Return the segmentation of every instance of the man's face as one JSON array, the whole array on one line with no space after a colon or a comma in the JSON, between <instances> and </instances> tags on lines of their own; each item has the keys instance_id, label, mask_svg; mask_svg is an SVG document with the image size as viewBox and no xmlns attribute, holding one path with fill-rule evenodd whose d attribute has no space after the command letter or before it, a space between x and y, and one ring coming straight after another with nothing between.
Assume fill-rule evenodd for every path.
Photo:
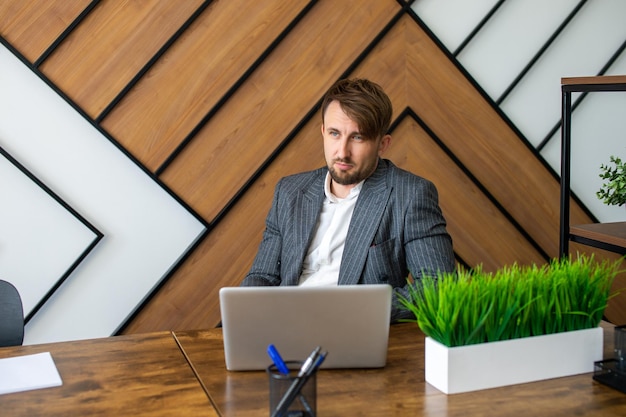
<instances>
[{"instance_id":1,"label":"man's face","mask_svg":"<svg viewBox=\"0 0 626 417\"><path fill-rule=\"evenodd\" d=\"M337 101L333 101L329 104L324 115L322 130L325 157L334 187L348 191L355 185L368 177L375 171L379 157L387 147L391 139L388 134L380 138L367 138L362 135L356 122L351 119L346 115ZM333 189L334 193L338 190Z\"/></svg>"}]
</instances>

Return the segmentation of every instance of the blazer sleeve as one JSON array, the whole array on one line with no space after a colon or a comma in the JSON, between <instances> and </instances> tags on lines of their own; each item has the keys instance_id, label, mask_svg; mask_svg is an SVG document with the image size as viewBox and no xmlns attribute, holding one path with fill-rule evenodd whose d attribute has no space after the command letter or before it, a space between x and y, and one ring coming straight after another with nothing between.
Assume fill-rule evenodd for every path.
<instances>
[{"instance_id":1,"label":"blazer sleeve","mask_svg":"<svg viewBox=\"0 0 626 417\"><path fill-rule=\"evenodd\" d=\"M425 274L435 274L439 271L446 272L454 270L455 264L451 238L446 229L446 222L438 202L438 193L433 183L429 181L423 181L424 185L409 206L405 219L405 238L404 243L408 267L414 278L418 279Z\"/></svg>"},{"instance_id":2,"label":"blazer sleeve","mask_svg":"<svg viewBox=\"0 0 626 417\"><path fill-rule=\"evenodd\" d=\"M250 270L242 282L240 286L278 286L281 282L280 274L281 268L281 256L283 241L278 222L278 206L282 179L276 186L271 207L267 216L263 237Z\"/></svg>"},{"instance_id":3,"label":"blazer sleeve","mask_svg":"<svg viewBox=\"0 0 626 417\"><path fill-rule=\"evenodd\" d=\"M435 275L439 272L453 272L456 266L451 238L446 229L446 222L438 202L438 193L434 184L425 179L408 205L404 220L404 237L403 242L407 266L414 280L419 281L423 275ZM408 285L405 281L404 285L395 287L392 314L393 321L403 318L413 318L410 313L399 308L397 298L398 293L408 298Z\"/></svg>"}]
</instances>

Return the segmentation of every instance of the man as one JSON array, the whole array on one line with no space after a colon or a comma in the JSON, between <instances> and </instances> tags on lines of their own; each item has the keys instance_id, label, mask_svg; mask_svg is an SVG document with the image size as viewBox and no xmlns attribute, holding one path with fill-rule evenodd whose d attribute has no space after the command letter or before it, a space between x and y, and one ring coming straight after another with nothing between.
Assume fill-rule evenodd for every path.
<instances>
[{"instance_id":1,"label":"man","mask_svg":"<svg viewBox=\"0 0 626 417\"><path fill-rule=\"evenodd\" d=\"M391 102L380 86L366 79L339 80L327 91L322 103L322 136L327 167L283 178L277 184L272 205L266 220L266 228L256 258L242 285L247 286L272 285L297 285L308 286L388 283L394 288L391 316L392 322L402 318L411 318L411 314L400 308L397 302L397 292L407 296L407 278L410 273L414 279L441 271L454 271L455 264L451 238L446 230L446 223L438 204L437 190L431 182L399 168L381 156L391 143L391 137L388 133L392 115Z\"/></svg>"}]
</instances>

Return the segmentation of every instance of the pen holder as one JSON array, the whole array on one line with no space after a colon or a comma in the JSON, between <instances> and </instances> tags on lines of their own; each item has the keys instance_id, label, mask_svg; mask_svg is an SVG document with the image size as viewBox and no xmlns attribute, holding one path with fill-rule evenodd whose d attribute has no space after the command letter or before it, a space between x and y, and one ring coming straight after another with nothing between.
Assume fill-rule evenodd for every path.
<instances>
[{"instance_id":1,"label":"pen holder","mask_svg":"<svg viewBox=\"0 0 626 417\"><path fill-rule=\"evenodd\" d=\"M287 361L285 363L289 370L289 374L280 373L275 365L271 365L266 369L269 377L269 415L272 416L283 397L296 378L299 371L303 363L299 361ZM309 378L299 392L282 417L316 417L316 374L314 373Z\"/></svg>"}]
</instances>

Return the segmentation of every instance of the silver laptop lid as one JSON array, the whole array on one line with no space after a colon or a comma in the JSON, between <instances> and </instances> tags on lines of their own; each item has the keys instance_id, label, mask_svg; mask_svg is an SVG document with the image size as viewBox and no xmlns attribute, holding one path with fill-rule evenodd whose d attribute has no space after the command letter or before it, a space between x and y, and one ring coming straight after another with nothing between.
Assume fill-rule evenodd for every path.
<instances>
[{"instance_id":1,"label":"silver laptop lid","mask_svg":"<svg viewBox=\"0 0 626 417\"><path fill-rule=\"evenodd\" d=\"M263 370L272 363L266 351L269 344L275 344L284 360L304 360L317 345L329 352L322 368L368 368L383 367L386 363L392 290L390 286L381 284L320 287L301 287L295 286L273 287L224 287L219 291L226 365L228 370Z\"/></svg>"}]
</instances>

